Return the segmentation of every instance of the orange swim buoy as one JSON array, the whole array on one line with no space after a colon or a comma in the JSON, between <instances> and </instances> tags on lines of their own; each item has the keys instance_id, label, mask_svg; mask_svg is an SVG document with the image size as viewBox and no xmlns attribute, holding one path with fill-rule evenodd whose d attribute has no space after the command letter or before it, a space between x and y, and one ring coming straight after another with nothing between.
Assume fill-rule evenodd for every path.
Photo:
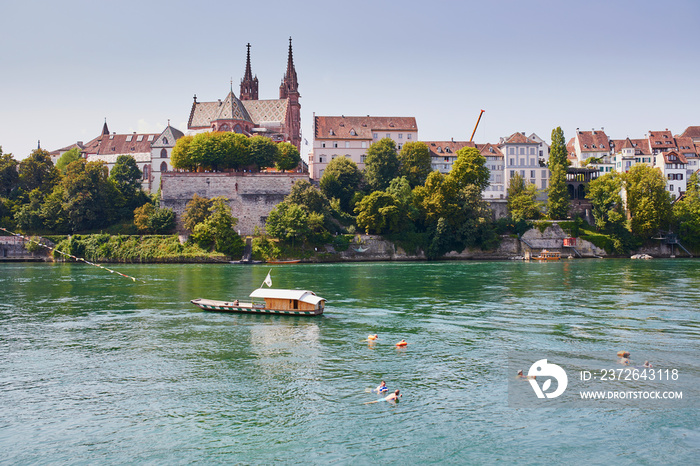
<instances>
[{"instance_id":1,"label":"orange swim buoy","mask_svg":"<svg viewBox=\"0 0 700 466\"><path fill-rule=\"evenodd\" d=\"M399 347L403 347L407 346L407 342L404 340L399 341L401 342L396 343L396 346Z\"/></svg>"},{"instance_id":2,"label":"orange swim buoy","mask_svg":"<svg viewBox=\"0 0 700 466\"><path fill-rule=\"evenodd\" d=\"M368 340L374 340L378 339L378 335L376 334L372 335L370 335L368 336Z\"/></svg>"}]
</instances>

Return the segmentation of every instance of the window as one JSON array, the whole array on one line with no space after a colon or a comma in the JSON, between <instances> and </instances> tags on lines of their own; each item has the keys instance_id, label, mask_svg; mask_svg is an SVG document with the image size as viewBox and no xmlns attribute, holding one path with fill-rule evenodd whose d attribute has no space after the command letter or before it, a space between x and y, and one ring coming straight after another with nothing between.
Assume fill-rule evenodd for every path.
<instances>
[{"instance_id":1,"label":"window","mask_svg":"<svg viewBox=\"0 0 700 466\"><path fill-rule=\"evenodd\" d=\"M126 138L127 143L128 142L131 142L132 140L133 135L132 137L132 135L128 135Z\"/></svg>"},{"instance_id":2,"label":"window","mask_svg":"<svg viewBox=\"0 0 700 466\"><path fill-rule=\"evenodd\" d=\"M143 140L143 135L138 135L137 138L137 142L142 142Z\"/></svg>"},{"instance_id":3,"label":"window","mask_svg":"<svg viewBox=\"0 0 700 466\"><path fill-rule=\"evenodd\" d=\"M151 142L154 140L155 135L149 135L148 137L148 141Z\"/></svg>"},{"instance_id":4,"label":"window","mask_svg":"<svg viewBox=\"0 0 700 466\"><path fill-rule=\"evenodd\" d=\"M545 179L547 178L547 170L542 170L542 178Z\"/></svg>"},{"instance_id":5,"label":"window","mask_svg":"<svg viewBox=\"0 0 700 466\"><path fill-rule=\"evenodd\" d=\"M333 142L333 148L338 148L338 142Z\"/></svg>"},{"instance_id":6,"label":"window","mask_svg":"<svg viewBox=\"0 0 700 466\"><path fill-rule=\"evenodd\" d=\"M368 147L367 146L367 142L366 141L362 141L361 143L361 147L364 148Z\"/></svg>"},{"instance_id":7,"label":"window","mask_svg":"<svg viewBox=\"0 0 700 466\"><path fill-rule=\"evenodd\" d=\"M352 136L356 136L357 134L354 129L351 129L350 133Z\"/></svg>"},{"instance_id":8,"label":"window","mask_svg":"<svg viewBox=\"0 0 700 466\"><path fill-rule=\"evenodd\" d=\"M373 133L373 139L378 139L378 133Z\"/></svg>"},{"instance_id":9,"label":"window","mask_svg":"<svg viewBox=\"0 0 700 466\"><path fill-rule=\"evenodd\" d=\"M331 157L332 160L336 158L337 156L337 154L333 154Z\"/></svg>"},{"instance_id":10,"label":"window","mask_svg":"<svg viewBox=\"0 0 700 466\"><path fill-rule=\"evenodd\" d=\"M403 134L401 133L398 134L398 139L402 139L403 138Z\"/></svg>"},{"instance_id":11,"label":"window","mask_svg":"<svg viewBox=\"0 0 700 466\"><path fill-rule=\"evenodd\" d=\"M322 148L326 148L326 142L322 142L321 145Z\"/></svg>"},{"instance_id":12,"label":"window","mask_svg":"<svg viewBox=\"0 0 700 466\"><path fill-rule=\"evenodd\" d=\"M402 144L398 144L398 150L401 150L402 148Z\"/></svg>"},{"instance_id":13,"label":"window","mask_svg":"<svg viewBox=\"0 0 700 466\"><path fill-rule=\"evenodd\" d=\"M167 145L168 144L168 140L165 136L163 139L163 144Z\"/></svg>"},{"instance_id":14,"label":"window","mask_svg":"<svg viewBox=\"0 0 700 466\"><path fill-rule=\"evenodd\" d=\"M163 172L167 172L168 170L167 164L166 162L162 162L160 166L160 171Z\"/></svg>"},{"instance_id":15,"label":"window","mask_svg":"<svg viewBox=\"0 0 700 466\"><path fill-rule=\"evenodd\" d=\"M543 156L543 152L541 149L539 152L539 156L542 157Z\"/></svg>"},{"instance_id":16,"label":"window","mask_svg":"<svg viewBox=\"0 0 700 466\"><path fill-rule=\"evenodd\" d=\"M519 153L520 155L524 155L525 153L525 149L524 147L520 147L519 149Z\"/></svg>"},{"instance_id":17,"label":"window","mask_svg":"<svg viewBox=\"0 0 700 466\"><path fill-rule=\"evenodd\" d=\"M513 178L515 175L515 170L510 170L510 178Z\"/></svg>"},{"instance_id":18,"label":"window","mask_svg":"<svg viewBox=\"0 0 700 466\"><path fill-rule=\"evenodd\" d=\"M531 154L529 155L534 155L535 153L535 149L534 147L530 147L529 153Z\"/></svg>"},{"instance_id":19,"label":"window","mask_svg":"<svg viewBox=\"0 0 700 466\"><path fill-rule=\"evenodd\" d=\"M541 189L546 189L547 187L547 181L546 179L542 179L541 182Z\"/></svg>"},{"instance_id":20,"label":"window","mask_svg":"<svg viewBox=\"0 0 700 466\"><path fill-rule=\"evenodd\" d=\"M386 138L390 138L391 137L390 133L386 133Z\"/></svg>"},{"instance_id":21,"label":"window","mask_svg":"<svg viewBox=\"0 0 700 466\"><path fill-rule=\"evenodd\" d=\"M513 166L515 164L514 159L515 158L510 158L509 161L509 165Z\"/></svg>"},{"instance_id":22,"label":"window","mask_svg":"<svg viewBox=\"0 0 700 466\"><path fill-rule=\"evenodd\" d=\"M536 165L535 160L537 159L531 158L530 161L530 166L534 166Z\"/></svg>"},{"instance_id":23,"label":"window","mask_svg":"<svg viewBox=\"0 0 700 466\"><path fill-rule=\"evenodd\" d=\"M168 156L167 151L164 147L160 152L160 157L163 158L167 158Z\"/></svg>"},{"instance_id":24,"label":"window","mask_svg":"<svg viewBox=\"0 0 700 466\"><path fill-rule=\"evenodd\" d=\"M412 137L410 136L413 136L409 133L408 135L407 133L407 139L411 139Z\"/></svg>"},{"instance_id":25,"label":"window","mask_svg":"<svg viewBox=\"0 0 700 466\"><path fill-rule=\"evenodd\" d=\"M525 160L524 158L520 158L520 165L523 166L525 165Z\"/></svg>"},{"instance_id":26,"label":"window","mask_svg":"<svg viewBox=\"0 0 700 466\"><path fill-rule=\"evenodd\" d=\"M366 155L361 155L360 157L360 161L361 163L365 163L366 157Z\"/></svg>"},{"instance_id":27,"label":"window","mask_svg":"<svg viewBox=\"0 0 700 466\"><path fill-rule=\"evenodd\" d=\"M143 178L144 180L148 180L149 178L150 165L144 165L143 170Z\"/></svg>"},{"instance_id":28,"label":"window","mask_svg":"<svg viewBox=\"0 0 700 466\"><path fill-rule=\"evenodd\" d=\"M323 163L323 155L320 155L319 158L319 163Z\"/></svg>"},{"instance_id":29,"label":"window","mask_svg":"<svg viewBox=\"0 0 700 466\"><path fill-rule=\"evenodd\" d=\"M531 170L530 172L530 176L531 178L535 178L536 177L535 170Z\"/></svg>"},{"instance_id":30,"label":"window","mask_svg":"<svg viewBox=\"0 0 700 466\"><path fill-rule=\"evenodd\" d=\"M669 191L673 191L674 190L674 186L673 185L669 185Z\"/></svg>"},{"instance_id":31,"label":"window","mask_svg":"<svg viewBox=\"0 0 700 466\"><path fill-rule=\"evenodd\" d=\"M350 148L350 143L351 142L347 141L345 143L345 148Z\"/></svg>"}]
</instances>

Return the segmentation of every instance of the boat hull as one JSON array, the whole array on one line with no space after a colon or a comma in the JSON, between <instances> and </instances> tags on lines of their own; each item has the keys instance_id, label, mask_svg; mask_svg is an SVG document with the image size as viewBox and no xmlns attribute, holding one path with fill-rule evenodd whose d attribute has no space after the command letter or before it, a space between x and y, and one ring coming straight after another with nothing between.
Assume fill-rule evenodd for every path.
<instances>
[{"instance_id":1,"label":"boat hull","mask_svg":"<svg viewBox=\"0 0 700 466\"><path fill-rule=\"evenodd\" d=\"M232 302L226 302L199 298L191 300L191 303L204 310L219 312L229 312L251 314L285 315L302 316L312 316L321 315L324 309L323 307L313 310L287 310L267 308L263 306L250 303L238 303L237 305Z\"/></svg>"}]
</instances>

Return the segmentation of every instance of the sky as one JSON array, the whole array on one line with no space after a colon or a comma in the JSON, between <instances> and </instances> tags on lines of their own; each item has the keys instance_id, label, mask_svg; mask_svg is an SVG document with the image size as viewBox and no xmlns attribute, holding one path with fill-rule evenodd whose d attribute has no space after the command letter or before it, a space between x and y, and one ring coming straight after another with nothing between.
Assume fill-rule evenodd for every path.
<instances>
[{"instance_id":1,"label":"sky","mask_svg":"<svg viewBox=\"0 0 700 466\"><path fill-rule=\"evenodd\" d=\"M517 131L535 133L549 142L552 129L561 125L567 140L577 131L603 128L610 138L642 138L648 131L669 129L676 135L689 126L700 125L700 61L697 56L700 3L696 0L589 0L585 2L561 0L419 1L276 1L254 2L224 1L75 1L1 0L0 13L0 147L22 160L38 145L50 151L98 136L106 117L111 132L161 132L168 123L185 132L194 94L200 102L226 98L232 82L236 96L245 70L246 44L250 42L252 70L259 80L259 99L275 99L286 68L289 36L293 38L294 60L301 94L303 138L312 144L314 115L415 116L420 140L469 140L481 108L485 110L473 141L495 143ZM305 160L310 146L301 146Z\"/></svg>"}]
</instances>

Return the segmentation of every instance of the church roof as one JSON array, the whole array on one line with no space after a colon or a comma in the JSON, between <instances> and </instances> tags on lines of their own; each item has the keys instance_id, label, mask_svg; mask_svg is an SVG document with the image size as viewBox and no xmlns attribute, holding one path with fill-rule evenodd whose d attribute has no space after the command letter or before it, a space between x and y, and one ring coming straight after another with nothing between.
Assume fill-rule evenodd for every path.
<instances>
[{"instance_id":1,"label":"church roof","mask_svg":"<svg viewBox=\"0 0 700 466\"><path fill-rule=\"evenodd\" d=\"M266 122L284 122L286 117L288 101L287 99L273 99L271 100L246 100L242 102L250 117L255 124L260 124Z\"/></svg>"},{"instance_id":2,"label":"church roof","mask_svg":"<svg viewBox=\"0 0 700 466\"><path fill-rule=\"evenodd\" d=\"M214 120L219 110L219 102L198 102L194 101L193 106L188 124L188 129L199 128L205 128L210 127L212 119Z\"/></svg>"},{"instance_id":3,"label":"church roof","mask_svg":"<svg viewBox=\"0 0 700 466\"><path fill-rule=\"evenodd\" d=\"M220 103L219 108L214 120L240 120L247 121L252 123L253 121L251 118L242 102L234 95L233 91L230 91L224 101Z\"/></svg>"}]
</instances>

